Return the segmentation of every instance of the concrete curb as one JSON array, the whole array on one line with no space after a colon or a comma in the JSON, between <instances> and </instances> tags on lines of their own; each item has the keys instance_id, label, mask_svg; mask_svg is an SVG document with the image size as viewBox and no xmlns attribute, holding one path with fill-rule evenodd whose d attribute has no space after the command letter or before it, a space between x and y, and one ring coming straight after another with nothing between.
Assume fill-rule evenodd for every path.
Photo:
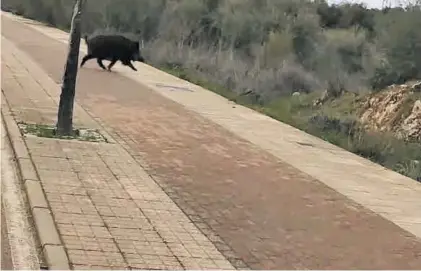
<instances>
[{"instance_id":1,"label":"concrete curb","mask_svg":"<svg viewBox=\"0 0 421 271\"><path fill-rule=\"evenodd\" d=\"M45 260L49 270L70 270L69 260L55 223L54 219L41 183L19 128L13 116L7 103L2 103L1 114L4 124L7 136L11 143L12 148L17 164L17 170L21 181L26 193L30 210L36 230L38 240L41 246L42 256ZM5 99L4 95L1 99Z\"/></svg>"}]
</instances>

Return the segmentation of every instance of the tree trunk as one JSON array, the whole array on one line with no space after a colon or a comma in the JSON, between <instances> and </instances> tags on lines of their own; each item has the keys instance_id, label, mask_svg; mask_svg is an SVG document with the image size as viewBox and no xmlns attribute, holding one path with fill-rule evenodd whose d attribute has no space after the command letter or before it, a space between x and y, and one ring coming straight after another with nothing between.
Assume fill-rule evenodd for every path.
<instances>
[{"instance_id":1,"label":"tree trunk","mask_svg":"<svg viewBox=\"0 0 421 271\"><path fill-rule=\"evenodd\" d=\"M71 135L73 130L73 112L75 93L76 81L78 69L78 63L81 34L81 27L83 4L84 0L76 0L71 23L71 29L69 41L69 48L64 72L59 105L56 129L57 135Z\"/></svg>"}]
</instances>

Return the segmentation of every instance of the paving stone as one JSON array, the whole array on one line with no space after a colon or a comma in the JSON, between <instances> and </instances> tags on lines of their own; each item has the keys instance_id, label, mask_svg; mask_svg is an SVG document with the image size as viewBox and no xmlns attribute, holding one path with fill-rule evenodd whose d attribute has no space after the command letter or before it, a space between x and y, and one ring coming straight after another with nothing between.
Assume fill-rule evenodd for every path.
<instances>
[{"instance_id":1,"label":"paving stone","mask_svg":"<svg viewBox=\"0 0 421 271\"><path fill-rule=\"evenodd\" d=\"M38 180L38 177L30 159L20 158L18 158L17 161L19 165L20 171L21 176L23 180Z\"/></svg>"},{"instance_id":2,"label":"paving stone","mask_svg":"<svg viewBox=\"0 0 421 271\"><path fill-rule=\"evenodd\" d=\"M103 218L102 218L97 214L80 214L60 213L56 213L54 217L56 223L63 224L81 225L86 226L105 226Z\"/></svg>"},{"instance_id":3,"label":"paving stone","mask_svg":"<svg viewBox=\"0 0 421 271\"><path fill-rule=\"evenodd\" d=\"M73 170L68 160L66 159L54 157L49 157L33 156L32 159L37 168L37 170L45 170L52 169L64 172L72 172Z\"/></svg>"},{"instance_id":4,"label":"paving stone","mask_svg":"<svg viewBox=\"0 0 421 271\"><path fill-rule=\"evenodd\" d=\"M110 266L98 266L80 265L73 265L73 270L122 270L129 269L128 267L118 266L108 267Z\"/></svg>"},{"instance_id":5,"label":"paving stone","mask_svg":"<svg viewBox=\"0 0 421 271\"><path fill-rule=\"evenodd\" d=\"M92 250L78 250L68 249L67 252L69 256L69 259L72 265L82 265L99 266L110 267L116 267L127 266L126 262L120 253L116 252L90 251Z\"/></svg>"},{"instance_id":6,"label":"paving stone","mask_svg":"<svg viewBox=\"0 0 421 271\"><path fill-rule=\"evenodd\" d=\"M60 246L56 245L45 245L43 249L43 253L47 260L50 266L49 267L53 270L65 270L69 269L69 262L66 254L64 249Z\"/></svg>"},{"instance_id":7,"label":"paving stone","mask_svg":"<svg viewBox=\"0 0 421 271\"><path fill-rule=\"evenodd\" d=\"M39 181L27 180L26 180L24 184L26 191L28 200L31 208L39 207L40 208L48 208L48 204L46 200L45 196L42 190L42 187Z\"/></svg>"},{"instance_id":8,"label":"paving stone","mask_svg":"<svg viewBox=\"0 0 421 271\"><path fill-rule=\"evenodd\" d=\"M34 218L34 222L37 230L40 241L42 246L49 245L61 245L60 239L57 231L52 217L49 209L41 208L35 208L31 211Z\"/></svg>"},{"instance_id":9,"label":"paving stone","mask_svg":"<svg viewBox=\"0 0 421 271\"><path fill-rule=\"evenodd\" d=\"M116 245L113 239L108 238L84 237L75 236L67 235L63 235L62 238L66 249L75 250L83 250L96 251L113 252L118 253L120 250Z\"/></svg>"}]
</instances>

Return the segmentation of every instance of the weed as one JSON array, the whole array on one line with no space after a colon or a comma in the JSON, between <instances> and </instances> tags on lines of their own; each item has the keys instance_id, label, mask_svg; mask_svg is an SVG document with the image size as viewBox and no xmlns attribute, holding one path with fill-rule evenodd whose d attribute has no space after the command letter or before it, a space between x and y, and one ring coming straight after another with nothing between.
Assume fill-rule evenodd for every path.
<instances>
[{"instance_id":1,"label":"weed","mask_svg":"<svg viewBox=\"0 0 421 271\"><path fill-rule=\"evenodd\" d=\"M56 129L54 126L41 124L33 124L29 123L19 122L18 125L24 135L29 135L39 137L60 139L71 140L76 140L94 142L108 142L108 140L104 137L97 130L85 129L81 129L83 128L73 130L72 135L68 136L60 136L56 134Z\"/></svg>"}]
</instances>

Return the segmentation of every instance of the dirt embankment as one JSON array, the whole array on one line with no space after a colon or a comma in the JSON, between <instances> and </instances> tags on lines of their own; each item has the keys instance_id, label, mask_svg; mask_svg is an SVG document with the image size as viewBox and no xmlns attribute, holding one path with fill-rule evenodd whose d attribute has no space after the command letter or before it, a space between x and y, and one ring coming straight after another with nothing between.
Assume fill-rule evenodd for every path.
<instances>
[{"instance_id":1,"label":"dirt embankment","mask_svg":"<svg viewBox=\"0 0 421 271\"><path fill-rule=\"evenodd\" d=\"M360 120L368 129L386 132L392 132L399 138L407 140L421 142L421 81L417 82L413 82L402 85L392 85L385 89L377 93L368 96L361 108Z\"/></svg>"}]
</instances>

